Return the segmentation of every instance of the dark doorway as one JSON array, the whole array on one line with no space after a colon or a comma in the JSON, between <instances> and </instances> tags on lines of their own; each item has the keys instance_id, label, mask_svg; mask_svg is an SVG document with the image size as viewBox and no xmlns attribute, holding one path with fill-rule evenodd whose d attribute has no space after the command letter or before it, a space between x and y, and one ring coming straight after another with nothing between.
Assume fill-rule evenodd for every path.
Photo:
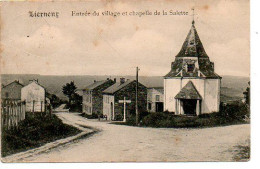
<instances>
[{"instance_id":1,"label":"dark doorway","mask_svg":"<svg viewBox=\"0 0 260 169\"><path fill-rule=\"evenodd\" d=\"M163 102L156 102L156 112L163 112Z\"/></svg>"},{"instance_id":2,"label":"dark doorway","mask_svg":"<svg viewBox=\"0 0 260 169\"><path fill-rule=\"evenodd\" d=\"M183 101L182 99L183 105L184 114L189 115L196 115L196 106L197 100L193 99L184 99Z\"/></svg>"},{"instance_id":3,"label":"dark doorway","mask_svg":"<svg viewBox=\"0 0 260 169\"><path fill-rule=\"evenodd\" d=\"M113 108L114 110L113 106L113 103L111 102L110 110L111 116L111 120L114 120L113 113Z\"/></svg>"}]
</instances>

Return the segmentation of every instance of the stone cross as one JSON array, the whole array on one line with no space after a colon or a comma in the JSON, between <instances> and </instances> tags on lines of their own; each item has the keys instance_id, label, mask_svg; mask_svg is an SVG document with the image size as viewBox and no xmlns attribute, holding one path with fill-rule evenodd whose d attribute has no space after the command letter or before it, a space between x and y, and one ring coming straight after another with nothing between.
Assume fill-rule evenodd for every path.
<instances>
[{"instance_id":1,"label":"stone cross","mask_svg":"<svg viewBox=\"0 0 260 169\"><path fill-rule=\"evenodd\" d=\"M127 103L131 103L131 100L126 100L124 96L124 100L119 100L119 103L123 103L124 105L124 117L123 121L126 122L126 105Z\"/></svg>"}]
</instances>

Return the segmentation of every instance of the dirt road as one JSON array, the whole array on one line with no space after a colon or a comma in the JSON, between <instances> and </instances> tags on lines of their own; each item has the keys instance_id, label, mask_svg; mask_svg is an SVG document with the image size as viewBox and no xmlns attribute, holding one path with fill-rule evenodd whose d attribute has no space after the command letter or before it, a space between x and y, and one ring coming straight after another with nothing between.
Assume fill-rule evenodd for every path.
<instances>
[{"instance_id":1,"label":"dirt road","mask_svg":"<svg viewBox=\"0 0 260 169\"><path fill-rule=\"evenodd\" d=\"M134 127L118 125L108 124L108 122L99 122L95 120L88 120L75 114L63 113L59 113L59 117L71 122L71 125L85 125L100 129L101 131L91 137L82 139L78 142L64 146L57 147L47 152L24 159L23 162L89 162L142 161L232 161L234 154L235 146L239 144L244 144L250 136L250 125L246 124L242 125L236 125L221 127L198 129L168 129L146 128Z\"/></svg>"}]
</instances>

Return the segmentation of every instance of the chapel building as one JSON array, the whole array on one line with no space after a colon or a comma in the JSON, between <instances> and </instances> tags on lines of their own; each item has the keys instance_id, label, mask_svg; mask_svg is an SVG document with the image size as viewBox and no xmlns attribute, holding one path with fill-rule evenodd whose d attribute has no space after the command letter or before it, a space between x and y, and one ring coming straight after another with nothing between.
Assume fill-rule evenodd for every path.
<instances>
[{"instance_id":1,"label":"chapel building","mask_svg":"<svg viewBox=\"0 0 260 169\"><path fill-rule=\"evenodd\" d=\"M175 112L176 115L197 115L210 113L219 111L220 97L221 77L215 73L214 68L214 63L210 61L196 30L194 21L192 21L192 25L190 30L185 40L179 53L176 55L175 60L171 65L171 69L169 73L164 76L164 111Z\"/></svg>"}]
</instances>

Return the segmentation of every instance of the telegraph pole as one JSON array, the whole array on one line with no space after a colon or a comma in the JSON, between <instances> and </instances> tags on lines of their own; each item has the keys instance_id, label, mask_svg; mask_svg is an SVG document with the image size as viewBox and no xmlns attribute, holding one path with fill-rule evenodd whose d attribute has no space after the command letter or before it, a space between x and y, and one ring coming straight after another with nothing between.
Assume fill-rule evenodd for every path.
<instances>
[{"instance_id":1,"label":"telegraph pole","mask_svg":"<svg viewBox=\"0 0 260 169\"><path fill-rule=\"evenodd\" d=\"M136 108L136 125L137 127L139 123L139 119L138 104L138 73L139 69L140 68L136 67L136 106L135 104Z\"/></svg>"}]
</instances>

